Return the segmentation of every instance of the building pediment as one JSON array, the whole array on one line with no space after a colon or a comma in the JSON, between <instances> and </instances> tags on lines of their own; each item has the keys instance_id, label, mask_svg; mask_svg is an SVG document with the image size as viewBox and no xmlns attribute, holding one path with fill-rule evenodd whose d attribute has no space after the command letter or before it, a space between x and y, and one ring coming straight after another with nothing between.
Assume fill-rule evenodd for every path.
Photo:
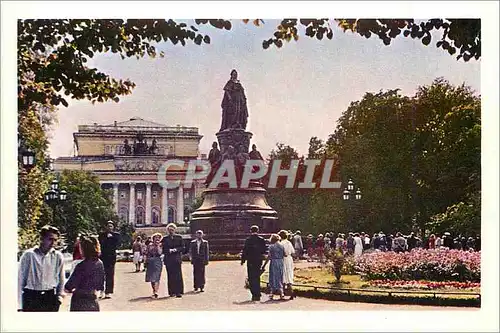
<instances>
[{"instance_id":1,"label":"building pediment","mask_svg":"<svg viewBox=\"0 0 500 333\"><path fill-rule=\"evenodd\" d=\"M104 126L110 126L131 127L138 127L136 128L147 127L160 128L162 127L167 128L168 126L167 125L145 120L139 117L133 117L126 121L120 122L116 122L112 124L106 125Z\"/></svg>"}]
</instances>

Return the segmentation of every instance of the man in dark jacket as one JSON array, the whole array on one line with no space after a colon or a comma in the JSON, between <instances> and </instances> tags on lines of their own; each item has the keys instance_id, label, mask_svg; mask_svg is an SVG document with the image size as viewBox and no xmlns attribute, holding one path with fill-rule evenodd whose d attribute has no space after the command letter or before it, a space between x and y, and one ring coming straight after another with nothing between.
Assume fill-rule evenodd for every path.
<instances>
[{"instance_id":1,"label":"man in dark jacket","mask_svg":"<svg viewBox=\"0 0 500 333\"><path fill-rule=\"evenodd\" d=\"M193 266L194 290L195 292L200 288L200 292L204 292L205 280L205 266L208 265L209 259L209 248L208 241L203 239L203 231L199 229L196 233L196 239L191 242L189 248L190 261Z\"/></svg>"},{"instance_id":2,"label":"man in dark jacket","mask_svg":"<svg viewBox=\"0 0 500 333\"><path fill-rule=\"evenodd\" d=\"M99 235L99 239L101 250L100 256L104 266L105 272L105 298L111 298L111 296L114 292L114 279L116 259L116 251L120 244L120 234L114 231L115 227L114 223L111 220L107 222L105 231Z\"/></svg>"},{"instance_id":3,"label":"man in dark jacket","mask_svg":"<svg viewBox=\"0 0 500 333\"><path fill-rule=\"evenodd\" d=\"M183 280L181 267L182 263L182 254L184 250L184 246L182 236L175 234L176 229L176 225L172 223L167 225L167 234L162 241L162 247L164 258L164 262L167 273L167 283L168 293L171 297L175 296L178 298L182 297L184 290Z\"/></svg>"},{"instance_id":4,"label":"man in dark jacket","mask_svg":"<svg viewBox=\"0 0 500 333\"><path fill-rule=\"evenodd\" d=\"M417 238L415 236L414 232L411 232L411 233L407 241L408 251L410 251L415 248L417 247Z\"/></svg>"},{"instance_id":5,"label":"man in dark jacket","mask_svg":"<svg viewBox=\"0 0 500 333\"><path fill-rule=\"evenodd\" d=\"M443 238L443 245L449 249L453 249L454 247L454 242L452 237L450 233L449 232L445 232Z\"/></svg>"},{"instance_id":6,"label":"man in dark jacket","mask_svg":"<svg viewBox=\"0 0 500 333\"><path fill-rule=\"evenodd\" d=\"M266 243L264 239L258 235L259 227L255 225L251 227L251 235L245 241L241 261L241 265L247 264L247 272L250 290L252 295L252 301L259 301L261 296L260 287L260 281L261 269L263 258L266 252Z\"/></svg>"}]
</instances>

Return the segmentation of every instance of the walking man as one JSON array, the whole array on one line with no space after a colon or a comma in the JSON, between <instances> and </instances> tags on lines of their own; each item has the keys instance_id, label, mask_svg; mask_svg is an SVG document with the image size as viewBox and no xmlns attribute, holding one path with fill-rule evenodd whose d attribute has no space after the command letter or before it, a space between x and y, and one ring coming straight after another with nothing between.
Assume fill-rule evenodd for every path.
<instances>
[{"instance_id":1,"label":"walking man","mask_svg":"<svg viewBox=\"0 0 500 333\"><path fill-rule=\"evenodd\" d=\"M260 281L261 269L263 258L266 252L266 243L264 239L258 235L259 227L255 225L251 227L251 235L245 241L241 261L241 265L247 264L247 272L250 290L252 295L252 301L260 301L261 294L260 289Z\"/></svg>"},{"instance_id":2,"label":"walking man","mask_svg":"<svg viewBox=\"0 0 500 333\"><path fill-rule=\"evenodd\" d=\"M116 251L120 244L120 234L114 231L115 227L114 223L111 220L107 222L105 231L99 235L99 241L101 249L101 260L103 263L105 271L105 294L104 298L109 299L114 292L114 279L116 259Z\"/></svg>"},{"instance_id":3,"label":"walking man","mask_svg":"<svg viewBox=\"0 0 500 333\"><path fill-rule=\"evenodd\" d=\"M182 253L184 250L183 240L181 236L175 233L176 229L176 225L172 223L167 225L167 235L162 240L162 245L165 265L167 273L167 281L168 293L171 297L175 296L181 298L184 291L182 272L181 268L182 262Z\"/></svg>"},{"instance_id":4,"label":"walking man","mask_svg":"<svg viewBox=\"0 0 500 333\"><path fill-rule=\"evenodd\" d=\"M199 229L196 233L196 240L191 241L189 249L190 260L193 267L194 291L198 291L200 288L200 292L204 292L205 282L205 266L208 265L209 259L209 248L208 241L203 239L203 231Z\"/></svg>"},{"instance_id":5,"label":"walking man","mask_svg":"<svg viewBox=\"0 0 500 333\"><path fill-rule=\"evenodd\" d=\"M58 312L63 296L64 278L64 259L62 253L53 248L58 240L60 233L57 228L50 226L44 226L40 231L40 245L24 252L20 259L18 279L19 286L18 293L19 311L30 312Z\"/></svg>"}]
</instances>

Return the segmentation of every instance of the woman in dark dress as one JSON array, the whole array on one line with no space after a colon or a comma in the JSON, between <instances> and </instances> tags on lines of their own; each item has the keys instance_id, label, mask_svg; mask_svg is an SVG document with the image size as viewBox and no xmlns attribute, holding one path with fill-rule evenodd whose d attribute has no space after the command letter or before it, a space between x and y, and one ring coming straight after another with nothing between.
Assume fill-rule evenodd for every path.
<instances>
[{"instance_id":1,"label":"woman in dark dress","mask_svg":"<svg viewBox=\"0 0 500 333\"><path fill-rule=\"evenodd\" d=\"M84 260L78 264L69 279L65 285L65 290L72 294L70 311L100 311L97 295L98 291L103 291L104 285L105 273L103 263L98 257L98 248L99 240L94 236L82 236L80 240L80 244L83 254Z\"/></svg>"}]
</instances>

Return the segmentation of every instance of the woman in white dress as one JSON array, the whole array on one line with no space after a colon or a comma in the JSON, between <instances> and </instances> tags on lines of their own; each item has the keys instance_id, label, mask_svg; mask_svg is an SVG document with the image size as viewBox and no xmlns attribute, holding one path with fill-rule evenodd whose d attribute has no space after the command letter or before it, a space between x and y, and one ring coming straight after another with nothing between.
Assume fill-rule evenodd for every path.
<instances>
[{"instance_id":1,"label":"woman in white dress","mask_svg":"<svg viewBox=\"0 0 500 333\"><path fill-rule=\"evenodd\" d=\"M358 257L362 255L363 247L363 243L360 237L359 233L355 233L354 238L354 253L355 257Z\"/></svg>"},{"instance_id":2,"label":"woman in white dress","mask_svg":"<svg viewBox=\"0 0 500 333\"><path fill-rule=\"evenodd\" d=\"M280 242L284 248L284 271L283 278L284 290L288 293L290 293L290 299L294 298L292 286L294 277L294 270L293 257L292 257L295 253L294 247L288 238L292 236L283 230L278 233L281 239Z\"/></svg>"}]
</instances>

